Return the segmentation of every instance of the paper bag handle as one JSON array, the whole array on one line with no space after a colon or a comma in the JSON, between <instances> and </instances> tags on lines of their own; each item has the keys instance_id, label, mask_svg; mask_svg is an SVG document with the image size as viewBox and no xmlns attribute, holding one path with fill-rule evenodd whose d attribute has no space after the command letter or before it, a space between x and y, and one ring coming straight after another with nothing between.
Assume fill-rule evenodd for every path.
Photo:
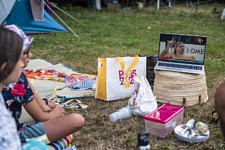
<instances>
[{"instance_id":1,"label":"paper bag handle","mask_svg":"<svg viewBox=\"0 0 225 150\"><path fill-rule=\"evenodd\" d=\"M125 65L124 62L123 58L121 57L116 57L116 60L119 61L121 68L124 72L125 71L125 75L126 74L130 72L132 68L134 68L138 63L139 59L138 55L136 55L133 62L131 64L126 71L124 70Z\"/></svg>"}]
</instances>

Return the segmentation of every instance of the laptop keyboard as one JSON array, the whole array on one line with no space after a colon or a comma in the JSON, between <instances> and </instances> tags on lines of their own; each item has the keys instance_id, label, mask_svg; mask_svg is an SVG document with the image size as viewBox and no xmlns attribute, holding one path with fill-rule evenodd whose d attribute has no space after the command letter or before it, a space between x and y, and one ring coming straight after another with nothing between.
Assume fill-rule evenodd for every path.
<instances>
[{"instance_id":1,"label":"laptop keyboard","mask_svg":"<svg viewBox=\"0 0 225 150\"><path fill-rule=\"evenodd\" d=\"M190 69L198 70L202 70L202 66L192 65L177 64L166 63L160 62L157 64L160 66L173 67L177 68Z\"/></svg>"}]
</instances>

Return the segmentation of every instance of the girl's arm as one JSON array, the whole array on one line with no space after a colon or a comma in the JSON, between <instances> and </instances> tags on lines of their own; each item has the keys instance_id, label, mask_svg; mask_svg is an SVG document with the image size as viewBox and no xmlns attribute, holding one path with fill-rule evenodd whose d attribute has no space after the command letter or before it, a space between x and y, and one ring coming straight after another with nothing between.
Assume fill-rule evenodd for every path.
<instances>
[{"instance_id":1,"label":"girl's arm","mask_svg":"<svg viewBox=\"0 0 225 150\"><path fill-rule=\"evenodd\" d=\"M38 94L35 89L32 85L28 79L28 82L33 92L34 96L34 98L40 106L43 111L45 112L49 112L57 106L56 104L52 102L48 102L48 104L45 103L47 102L43 100Z\"/></svg>"},{"instance_id":2,"label":"girl's arm","mask_svg":"<svg viewBox=\"0 0 225 150\"><path fill-rule=\"evenodd\" d=\"M64 115L64 109L59 107L55 107L51 112L45 112L41 109L39 104L38 104L36 100L33 100L23 105L27 112L32 116L35 121L40 122L46 121L52 119L53 119L60 116Z\"/></svg>"},{"instance_id":3,"label":"girl's arm","mask_svg":"<svg viewBox=\"0 0 225 150\"><path fill-rule=\"evenodd\" d=\"M169 53L169 49L175 44L175 41L171 41L169 42L168 43L168 44L163 51L159 54L159 58L170 57L172 56L172 53Z\"/></svg>"}]
</instances>

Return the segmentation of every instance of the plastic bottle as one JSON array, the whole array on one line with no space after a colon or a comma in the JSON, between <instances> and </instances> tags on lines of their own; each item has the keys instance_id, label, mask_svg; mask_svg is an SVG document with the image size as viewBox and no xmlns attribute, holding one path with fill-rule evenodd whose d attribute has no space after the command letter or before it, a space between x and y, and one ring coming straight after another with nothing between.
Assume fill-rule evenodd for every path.
<instances>
[{"instance_id":1,"label":"plastic bottle","mask_svg":"<svg viewBox=\"0 0 225 150\"><path fill-rule=\"evenodd\" d=\"M138 133L138 147L137 145L138 149L139 150L150 150L149 137L149 135L148 131L146 131Z\"/></svg>"},{"instance_id":2,"label":"plastic bottle","mask_svg":"<svg viewBox=\"0 0 225 150\"><path fill-rule=\"evenodd\" d=\"M109 115L109 118L111 122L116 122L118 120L128 118L131 116L132 116L132 112L129 106L125 106L127 107L124 107Z\"/></svg>"}]
</instances>

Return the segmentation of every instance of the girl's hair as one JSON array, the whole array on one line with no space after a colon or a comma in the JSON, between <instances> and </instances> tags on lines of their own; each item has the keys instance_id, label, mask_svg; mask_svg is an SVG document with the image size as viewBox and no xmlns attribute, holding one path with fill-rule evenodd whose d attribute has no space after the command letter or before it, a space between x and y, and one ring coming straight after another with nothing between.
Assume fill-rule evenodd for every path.
<instances>
[{"instance_id":1,"label":"girl's hair","mask_svg":"<svg viewBox=\"0 0 225 150\"><path fill-rule=\"evenodd\" d=\"M9 76L15 67L17 63L20 58L21 53L23 44L23 41L21 37L14 32L4 28L5 27L0 26L0 82L1 82Z\"/></svg>"}]
</instances>

